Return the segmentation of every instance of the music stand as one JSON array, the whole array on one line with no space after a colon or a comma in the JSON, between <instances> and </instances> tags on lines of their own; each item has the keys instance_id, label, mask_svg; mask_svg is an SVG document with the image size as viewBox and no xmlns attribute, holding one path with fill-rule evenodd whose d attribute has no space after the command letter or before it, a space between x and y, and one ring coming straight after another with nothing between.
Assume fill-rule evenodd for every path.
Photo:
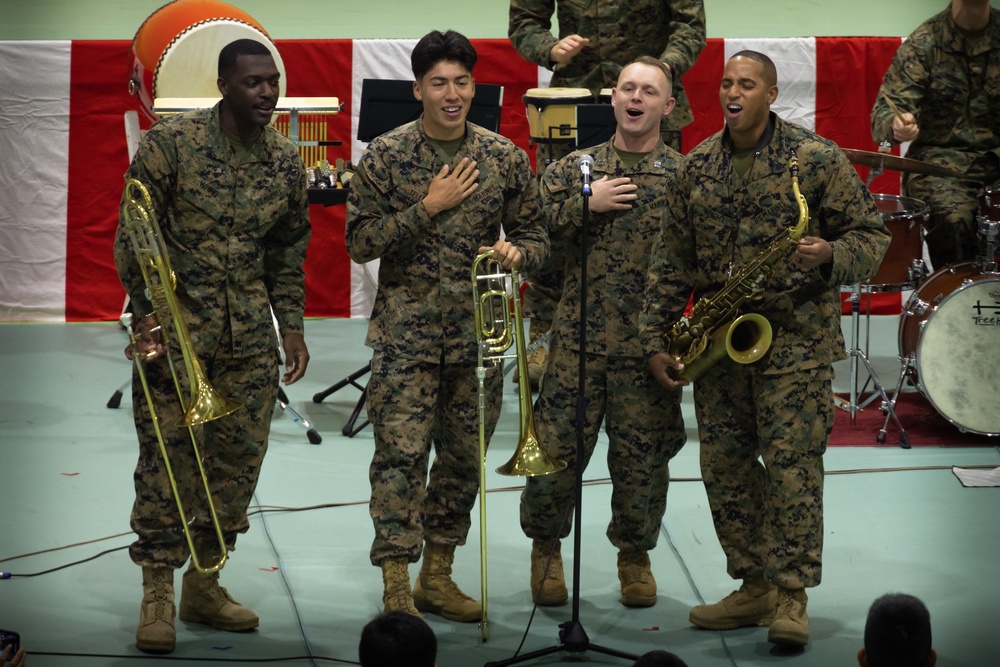
<instances>
[{"instance_id":1,"label":"music stand","mask_svg":"<svg viewBox=\"0 0 1000 667\"><path fill-rule=\"evenodd\" d=\"M384 133L417 119L423 112L423 103L414 97L413 80L377 79L363 79L359 116L357 139L367 143ZM467 120L494 132L499 132L503 89L502 85L477 82L475 95L470 106Z\"/></svg>"},{"instance_id":2,"label":"music stand","mask_svg":"<svg viewBox=\"0 0 1000 667\"><path fill-rule=\"evenodd\" d=\"M576 149L588 148L605 143L614 136L617 124L614 114L614 107L610 104L581 104L576 106L577 122L577 132Z\"/></svg>"},{"instance_id":3,"label":"music stand","mask_svg":"<svg viewBox=\"0 0 1000 667\"><path fill-rule=\"evenodd\" d=\"M423 111L423 103L414 97L413 80L379 79L363 79L359 116L357 139L366 143L387 132L419 118ZM496 84L476 83L476 92L469 109L467 120L494 132L499 131L503 90L503 86ZM356 381L371 370L370 362L361 368L313 397L313 403L320 403L329 395L348 385L361 389L361 394L342 432L346 437L352 437L370 423L366 418L359 427L354 425L360 415L367 397L367 383L363 386Z\"/></svg>"}]
</instances>

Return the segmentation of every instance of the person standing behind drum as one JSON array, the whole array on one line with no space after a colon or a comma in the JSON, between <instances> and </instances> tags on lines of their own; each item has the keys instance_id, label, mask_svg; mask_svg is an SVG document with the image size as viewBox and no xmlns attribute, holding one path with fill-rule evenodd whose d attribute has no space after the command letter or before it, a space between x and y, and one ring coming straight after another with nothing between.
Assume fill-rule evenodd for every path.
<instances>
[{"instance_id":1,"label":"person standing behind drum","mask_svg":"<svg viewBox=\"0 0 1000 667\"><path fill-rule=\"evenodd\" d=\"M369 472L372 490L370 513L376 531L369 558L383 573L385 611L431 612L457 622L480 621L482 604L463 593L450 577L456 547L465 544L479 487L478 355L471 276L474 257L491 247L505 268L537 268L548 250L548 239L527 154L505 138L466 121L475 90L473 70L478 56L468 39L455 31L432 31L419 40L411 54L415 97L423 103L422 117L372 140L361 158L350 186L345 239L351 259L361 264L380 257L378 288L366 342L373 350L367 398L368 415L374 431L375 449ZM486 438L493 434L501 409L502 372L498 366L486 372ZM407 564L418 561L423 551L423 563L412 591ZM435 455L428 482L428 463L433 445Z\"/></svg>"},{"instance_id":2,"label":"person standing behind drum","mask_svg":"<svg viewBox=\"0 0 1000 667\"><path fill-rule=\"evenodd\" d=\"M576 403L579 392L581 283L583 271L587 274L586 380L585 459L579 463L585 467L594 450L602 421L609 439L607 457L612 483L612 518L606 532L609 539L618 549L618 572L623 606L646 607L656 603L657 591L647 552L655 547L665 509L669 476L668 461L682 448L686 437L680 409L680 391L660 387L648 372L638 334L638 319L643 301L649 252L662 218L665 189L683 157L665 144L659 134L660 120L674 108L669 67L649 56L642 56L622 69L611 98L618 126L614 137L603 145L575 152L549 167L542 179L542 195L553 243L563 243L567 252L567 278L554 320L547 373L535 407L536 434L549 457L570 462L576 459ZM560 552L560 540L570 533L576 475L574 465L562 471L528 478L521 500L521 526L532 542L530 582L533 600L540 605L560 605L568 599ZM592 215L586 239L580 234L584 201L580 186L580 156L593 152L593 180L589 206ZM587 266L579 264L583 242L588 244Z\"/></svg>"},{"instance_id":3,"label":"person standing behind drum","mask_svg":"<svg viewBox=\"0 0 1000 667\"><path fill-rule=\"evenodd\" d=\"M222 395L244 405L237 412L197 427L207 477L227 550L234 550L237 535L248 531L247 509L260 475L279 386L279 344L286 355L284 382L290 384L303 377L310 357L302 334L305 294L303 265L310 236L305 168L293 143L269 126L280 92L280 73L267 45L243 38L223 47L218 57L218 88L223 98L212 109L202 109L161 120L147 131L125 176L146 186L176 280L177 300L209 383ZM135 646L144 652L172 652L175 648L174 570L188 561L190 553L137 370L133 375L134 418L139 440L139 456L134 475L135 499L130 522L138 537L129 549L132 560L142 567L143 596ZM189 500L204 497L191 456L191 437L179 424L182 413L156 325L161 324L144 282L140 260L130 242L124 208L115 240L114 256L121 282L129 295L141 343L125 355L153 353L143 361L165 445L182 464L176 481L182 498ZM183 576L179 619L229 631L250 631L259 625L257 614L234 601L219 583L219 573L203 574L192 565ZM221 549L209 513L201 510L190 521L191 538L202 557ZM272 311L282 339L277 341Z\"/></svg>"},{"instance_id":4,"label":"person standing behind drum","mask_svg":"<svg viewBox=\"0 0 1000 667\"><path fill-rule=\"evenodd\" d=\"M979 250L977 223L979 187L1000 182L1000 110L995 101L1000 92L1000 10L992 9L988 0L953 0L948 8L922 23L901 45L883 80L871 114L872 137L876 142L892 145L910 141L907 157L964 173L967 180L910 173L903 177L904 195L924 201L930 209L925 240L934 271L952 263L974 260Z\"/></svg>"},{"instance_id":5,"label":"person standing behind drum","mask_svg":"<svg viewBox=\"0 0 1000 667\"><path fill-rule=\"evenodd\" d=\"M680 320L693 290L694 299L711 298L726 286L726 295L702 310L727 312L725 299L747 294L747 312L757 312L770 322L774 338L762 359L743 365L725 355L694 382L694 399L700 439L701 470L718 539L727 558L727 574L743 581L740 588L718 603L694 606L688 620L697 627L719 630L769 625L768 641L796 646L809 642L806 589L821 583L823 526L823 457L833 423L832 362L846 357L840 314L840 284L855 284L874 273L890 240L871 196L846 156L835 144L770 112L779 92L773 60L755 51L740 51L727 61L718 93L726 127L691 150L674 180L666 184L665 217L650 256L646 299L640 322L641 338L653 376L668 390L687 384L670 375L682 369L667 340L672 325ZM750 262L765 262L770 244L796 226L806 213L809 225L789 253L769 262L775 271L753 290L760 269L732 284ZM710 322L700 320L690 329L726 330L724 321L709 329ZM799 199L797 195L791 158L797 158Z\"/></svg>"},{"instance_id":6,"label":"person standing behind drum","mask_svg":"<svg viewBox=\"0 0 1000 667\"><path fill-rule=\"evenodd\" d=\"M681 129L694 119L682 82L682 75L692 67L706 44L706 22L703 0L594 0L584 3L567 0L510 0L508 35L511 43L523 59L552 70L551 87L588 88L596 98L602 89L615 86L622 67L642 55L652 56L665 63L673 79L674 110L661 121L660 132L665 144L681 152ZM525 316L531 319L530 333L533 344L549 329L562 290L564 254L554 247L542 270L527 275L531 288L525 292ZM529 356L529 372L533 386L537 385L545 367L545 347L538 347ZM553 144L548 146L550 159L554 162L572 150L572 145ZM559 38L551 33L553 13L558 17ZM535 165L540 177L547 165L540 160Z\"/></svg>"}]
</instances>

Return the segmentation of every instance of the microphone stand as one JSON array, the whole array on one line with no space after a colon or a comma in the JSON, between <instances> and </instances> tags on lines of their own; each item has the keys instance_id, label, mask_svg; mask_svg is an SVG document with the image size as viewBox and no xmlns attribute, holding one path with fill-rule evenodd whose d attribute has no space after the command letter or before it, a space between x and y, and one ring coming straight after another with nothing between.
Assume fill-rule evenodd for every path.
<instances>
[{"instance_id":1,"label":"microphone stand","mask_svg":"<svg viewBox=\"0 0 1000 667\"><path fill-rule=\"evenodd\" d=\"M502 667L563 651L570 653L582 653L589 650L634 661L637 655L591 643L580 619L580 594L582 535L582 501L584 446L584 429L586 410L585 385L586 370L587 270L589 235L589 198L592 193L589 183L585 183L582 190L581 257L579 336L579 353L578 392L576 404L576 425L577 445L575 475L575 503L573 559L573 599L571 620L559 625L559 644L500 661L486 663L486 667Z\"/></svg>"}]
</instances>

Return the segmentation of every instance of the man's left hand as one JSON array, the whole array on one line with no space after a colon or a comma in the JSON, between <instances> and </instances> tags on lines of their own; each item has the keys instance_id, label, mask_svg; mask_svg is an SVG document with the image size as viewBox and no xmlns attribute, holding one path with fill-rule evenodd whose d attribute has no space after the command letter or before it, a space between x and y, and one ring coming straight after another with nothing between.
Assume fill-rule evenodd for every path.
<instances>
[{"instance_id":1,"label":"man's left hand","mask_svg":"<svg viewBox=\"0 0 1000 667\"><path fill-rule=\"evenodd\" d=\"M480 254L490 249L494 249L493 259L499 262L505 269L509 269L518 267L522 258L522 254L516 246L505 240L500 240L490 247L480 247L478 251Z\"/></svg>"},{"instance_id":2,"label":"man's left hand","mask_svg":"<svg viewBox=\"0 0 1000 667\"><path fill-rule=\"evenodd\" d=\"M287 385L293 384L304 376L310 358L302 333L288 333L283 338L283 346L285 357L285 366L286 372L281 380Z\"/></svg>"},{"instance_id":3,"label":"man's left hand","mask_svg":"<svg viewBox=\"0 0 1000 667\"><path fill-rule=\"evenodd\" d=\"M808 270L812 269L832 261L833 257L833 250L831 244L820 237L806 236L799 240L794 253L794 257L802 268Z\"/></svg>"}]
</instances>

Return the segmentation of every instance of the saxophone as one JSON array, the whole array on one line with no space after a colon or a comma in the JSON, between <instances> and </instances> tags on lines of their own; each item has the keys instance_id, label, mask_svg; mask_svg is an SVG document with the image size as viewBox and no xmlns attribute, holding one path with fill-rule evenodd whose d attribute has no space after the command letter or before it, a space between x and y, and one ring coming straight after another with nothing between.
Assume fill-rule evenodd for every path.
<instances>
[{"instance_id":1,"label":"saxophone","mask_svg":"<svg viewBox=\"0 0 1000 667\"><path fill-rule=\"evenodd\" d=\"M809 221L808 203L799 190L797 157L793 151L788 162L794 196L799 207L799 218L797 224L787 230L727 281L723 288L710 297L703 297L695 303L689 315L676 322L667 334L667 352L685 365L684 370L675 376L680 379L692 382L702 375L709 367L727 355L737 363L746 364L759 360L769 348L772 340L772 329L767 319L756 313L739 314L739 310L746 302L758 300L762 297L764 284L774 272L777 262L786 257L806 231Z\"/></svg>"}]
</instances>

